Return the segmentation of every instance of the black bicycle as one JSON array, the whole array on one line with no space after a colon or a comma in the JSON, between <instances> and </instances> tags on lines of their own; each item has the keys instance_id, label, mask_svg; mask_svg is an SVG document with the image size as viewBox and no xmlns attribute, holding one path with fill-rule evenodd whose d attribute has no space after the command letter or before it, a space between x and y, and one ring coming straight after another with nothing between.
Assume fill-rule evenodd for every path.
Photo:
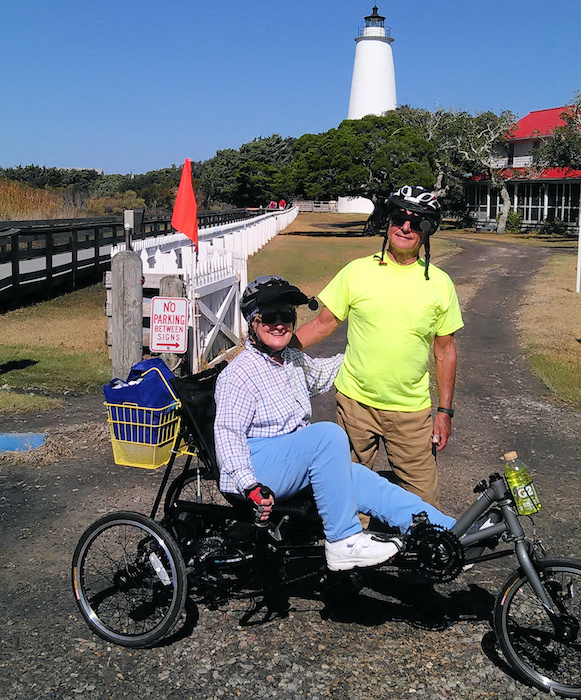
<instances>
[{"instance_id":1,"label":"black bicycle","mask_svg":"<svg viewBox=\"0 0 581 700\"><path fill-rule=\"evenodd\" d=\"M152 646L165 637L184 619L187 602L215 607L232 598L247 598L252 602L240 624L256 624L286 613L290 591L305 584L332 603L343 600L346 588L352 588L369 570L331 574L325 567L322 525L309 489L275 505L268 528L256 528L253 511L244 500L219 492L213 443L214 387L219 367L191 377L171 380L181 404L180 432L149 516L130 511L114 512L99 519L82 534L73 556L72 579L77 605L92 631L109 642L135 648ZM474 489L479 496L450 531L430 523L421 513L404 537L404 548L398 556L378 570L416 573L430 582L453 581L467 566L514 554L519 565L499 591L493 610L493 627L506 660L519 676L536 687L566 697L581 698L581 560L548 559L537 537L527 538L504 478L496 472ZM170 483L170 477L177 457L185 458L181 473Z\"/></svg>"}]
</instances>

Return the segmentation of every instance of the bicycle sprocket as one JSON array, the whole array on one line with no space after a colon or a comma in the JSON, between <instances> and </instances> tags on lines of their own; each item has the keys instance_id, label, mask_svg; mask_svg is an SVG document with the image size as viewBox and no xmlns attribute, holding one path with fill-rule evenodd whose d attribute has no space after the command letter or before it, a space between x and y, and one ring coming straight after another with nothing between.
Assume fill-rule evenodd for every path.
<instances>
[{"instance_id":1,"label":"bicycle sprocket","mask_svg":"<svg viewBox=\"0 0 581 700\"><path fill-rule=\"evenodd\" d=\"M407 532L401 558L404 567L417 572L430 581L442 583L453 580L461 572L465 562L463 549L458 539L452 532L441 526L433 524L428 521L422 521L414 524Z\"/></svg>"}]
</instances>

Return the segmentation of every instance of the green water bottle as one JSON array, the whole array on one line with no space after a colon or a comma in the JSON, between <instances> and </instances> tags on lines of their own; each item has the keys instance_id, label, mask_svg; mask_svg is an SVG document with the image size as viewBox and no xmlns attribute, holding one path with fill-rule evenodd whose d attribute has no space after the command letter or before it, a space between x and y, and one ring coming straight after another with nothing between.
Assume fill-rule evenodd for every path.
<instances>
[{"instance_id":1,"label":"green water bottle","mask_svg":"<svg viewBox=\"0 0 581 700\"><path fill-rule=\"evenodd\" d=\"M526 465L519 459L516 451L511 451L504 454L505 466L505 477L515 502L519 515L530 515L539 511L541 507L533 482Z\"/></svg>"}]
</instances>

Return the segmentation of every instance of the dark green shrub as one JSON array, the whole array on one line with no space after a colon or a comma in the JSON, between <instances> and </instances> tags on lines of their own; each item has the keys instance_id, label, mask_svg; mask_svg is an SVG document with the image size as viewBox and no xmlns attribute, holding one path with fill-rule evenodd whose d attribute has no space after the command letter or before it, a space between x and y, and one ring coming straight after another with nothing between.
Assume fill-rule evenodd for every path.
<instances>
[{"instance_id":1,"label":"dark green shrub","mask_svg":"<svg viewBox=\"0 0 581 700\"><path fill-rule=\"evenodd\" d=\"M505 230L508 232L520 232L522 227L522 215L518 212L513 211L509 211ZM500 217L500 212L496 217L497 223Z\"/></svg>"},{"instance_id":2,"label":"dark green shrub","mask_svg":"<svg viewBox=\"0 0 581 700\"><path fill-rule=\"evenodd\" d=\"M571 235L568 224L557 218L550 220L544 220L539 227L539 234L541 235L550 236L567 237Z\"/></svg>"}]
</instances>

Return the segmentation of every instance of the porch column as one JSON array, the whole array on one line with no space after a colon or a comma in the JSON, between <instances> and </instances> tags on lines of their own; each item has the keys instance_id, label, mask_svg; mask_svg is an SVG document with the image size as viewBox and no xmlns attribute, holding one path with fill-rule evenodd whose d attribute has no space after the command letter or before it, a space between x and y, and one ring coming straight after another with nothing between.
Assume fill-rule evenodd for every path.
<instances>
[{"instance_id":1,"label":"porch column","mask_svg":"<svg viewBox=\"0 0 581 700\"><path fill-rule=\"evenodd\" d=\"M579 213L578 217L577 222L579 229L579 234L577 242L577 284L575 288L577 292L577 294L581 294L581 190L579 193Z\"/></svg>"},{"instance_id":2,"label":"porch column","mask_svg":"<svg viewBox=\"0 0 581 700\"><path fill-rule=\"evenodd\" d=\"M542 220L546 220L548 215L548 184L544 184L542 189L543 195L543 213Z\"/></svg>"}]
</instances>

